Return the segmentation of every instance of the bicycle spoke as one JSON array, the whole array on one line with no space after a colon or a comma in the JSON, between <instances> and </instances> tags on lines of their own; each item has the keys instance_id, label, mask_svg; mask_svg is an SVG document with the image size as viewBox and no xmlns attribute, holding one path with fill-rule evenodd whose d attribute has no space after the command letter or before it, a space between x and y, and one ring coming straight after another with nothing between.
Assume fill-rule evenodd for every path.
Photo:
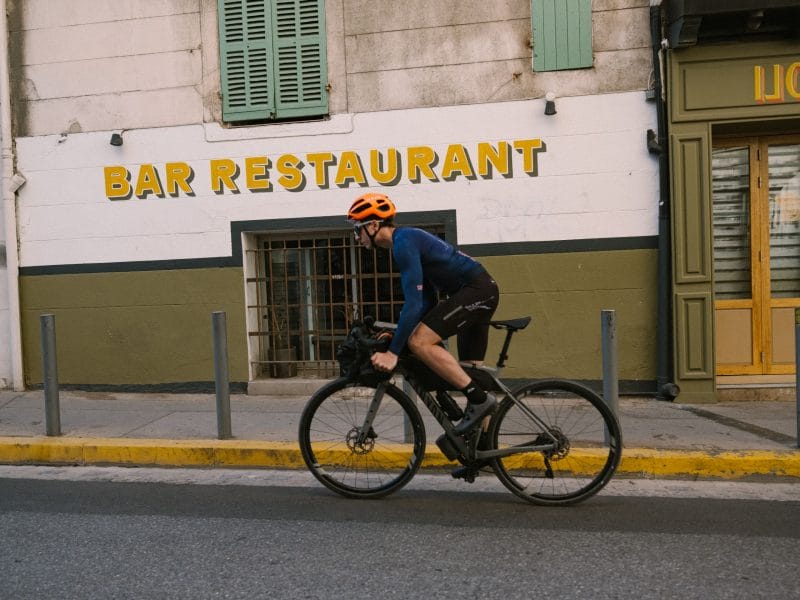
<instances>
[{"instance_id":1,"label":"bicycle spoke","mask_svg":"<svg viewBox=\"0 0 800 600\"><path fill-rule=\"evenodd\" d=\"M344 495L354 497L377 497L399 489L413 476L421 462L424 450L424 431L419 414L411 401L394 386L388 386L368 431L363 431L364 421L376 392L375 388L349 385L343 380L338 380L319 391L312 399L301 417L301 450L308 466L317 478L328 487ZM406 421L412 423L410 441L405 440L408 435Z\"/></svg>"},{"instance_id":2,"label":"bicycle spoke","mask_svg":"<svg viewBox=\"0 0 800 600\"><path fill-rule=\"evenodd\" d=\"M491 433L498 449L516 446L547 446L542 451L522 450L518 453L496 459L494 466L500 480L514 493L532 502L546 504L567 504L577 502L591 496L604 486L617 466L620 456L621 444L617 422L596 394L580 385L569 382L554 380L527 385L516 392L516 402L504 401L493 421ZM528 411L535 413L540 421L546 424L546 431L528 415Z\"/></svg>"}]
</instances>

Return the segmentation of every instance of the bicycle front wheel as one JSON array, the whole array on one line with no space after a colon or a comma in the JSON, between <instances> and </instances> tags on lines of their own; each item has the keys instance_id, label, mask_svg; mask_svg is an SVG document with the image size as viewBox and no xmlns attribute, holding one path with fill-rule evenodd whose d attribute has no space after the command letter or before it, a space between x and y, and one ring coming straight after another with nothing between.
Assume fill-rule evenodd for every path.
<instances>
[{"instance_id":1,"label":"bicycle front wheel","mask_svg":"<svg viewBox=\"0 0 800 600\"><path fill-rule=\"evenodd\" d=\"M312 473L323 485L344 496L352 498L375 498L385 496L402 488L415 474L424 458L425 432L422 419L413 401L394 385L388 383L368 431L363 431L366 417L376 395L376 388L360 384L354 384L343 378L334 381L317 391L308 402L301 416L299 431L300 449L305 462Z\"/></svg>"},{"instance_id":2,"label":"bicycle front wheel","mask_svg":"<svg viewBox=\"0 0 800 600\"><path fill-rule=\"evenodd\" d=\"M599 396L589 389L574 382L563 380L546 380L524 385L514 391L515 401L507 398L501 403L490 424L489 437L496 449L550 445L549 449L534 451L530 450L494 459L492 465L498 478L514 494L535 504L548 505L569 505L585 500L603 488L613 475L621 458L622 442L619 424L612 412ZM533 412L545 427L528 415Z\"/></svg>"}]
</instances>

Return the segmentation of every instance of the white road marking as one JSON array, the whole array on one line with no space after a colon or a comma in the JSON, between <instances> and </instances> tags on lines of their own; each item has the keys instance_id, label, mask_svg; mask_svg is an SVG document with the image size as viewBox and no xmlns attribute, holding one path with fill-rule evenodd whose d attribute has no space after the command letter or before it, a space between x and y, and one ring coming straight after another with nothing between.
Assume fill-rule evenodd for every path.
<instances>
[{"instance_id":1,"label":"white road marking","mask_svg":"<svg viewBox=\"0 0 800 600\"><path fill-rule=\"evenodd\" d=\"M272 486L291 487L322 487L309 472L299 470L211 469L74 466L20 466L0 465L0 478L76 481L135 482L178 484ZM610 496L734 499L743 500L800 501L800 483L772 482L752 482L667 480L618 478L611 481L599 494ZM459 492L509 493L491 473L482 473L472 485L452 478L445 474L417 474L407 486L407 490L433 490Z\"/></svg>"}]
</instances>

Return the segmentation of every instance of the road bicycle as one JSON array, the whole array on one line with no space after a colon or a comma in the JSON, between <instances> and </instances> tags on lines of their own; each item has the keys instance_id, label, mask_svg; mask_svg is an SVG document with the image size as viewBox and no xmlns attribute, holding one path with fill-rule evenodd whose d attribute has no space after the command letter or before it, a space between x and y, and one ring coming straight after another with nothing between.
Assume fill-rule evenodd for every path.
<instances>
[{"instance_id":1,"label":"road bicycle","mask_svg":"<svg viewBox=\"0 0 800 600\"><path fill-rule=\"evenodd\" d=\"M521 498L537 505L571 505L587 499L607 485L621 460L622 442L619 423L612 411L596 393L579 383L558 378L529 382L510 390L498 377L506 363L512 336L529 325L531 317L490 322L491 327L505 331L505 339L495 368L461 363L472 379L499 399L493 415L463 437L454 433L454 424L463 417L463 408L453 397L451 387L411 353L403 353L393 374L379 373L371 368L370 357L373 351L385 350L393 325L366 320L355 326L337 352L343 375L320 388L309 400L302 413L299 428L299 443L304 461L315 477L327 488L349 498L379 498L397 491L409 482L421 466L426 452L426 428L416 402L404 389L412 389L444 432L435 442L446 458L461 464L452 475L472 483L482 470L492 470L505 487Z\"/></svg>"}]
</instances>

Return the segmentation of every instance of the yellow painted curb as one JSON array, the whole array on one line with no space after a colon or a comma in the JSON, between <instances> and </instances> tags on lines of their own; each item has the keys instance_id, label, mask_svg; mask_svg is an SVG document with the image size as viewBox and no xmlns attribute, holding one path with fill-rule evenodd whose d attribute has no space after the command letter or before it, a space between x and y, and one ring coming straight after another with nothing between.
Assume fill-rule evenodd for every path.
<instances>
[{"instance_id":1,"label":"yellow painted curb","mask_svg":"<svg viewBox=\"0 0 800 600\"><path fill-rule=\"evenodd\" d=\"M94 465L178 466L305 468L298 444L288 442L267 442L248 440L192 440L54 437L38 436L34 437L0 437L0 464L55 464ZM677 451L625 448L617 475L641 477L712 478L735 479L758 476L800 479L800 451L772 452L768 451L719 452ZM458 464L448 460L437 447L427 446L423 469L451 469ZM572 456L593 469L597 457L589 451ZM409 456L398 448L396 452L398 464L406 464Z\"/></svg>"},{"instance_id":2,"label":"yellow painted curb","mask_svg":"<svg viewBox=\"0 0 800 600\"><path fill-rule=\"evenodd\" d=\"M102 464L157 466L276 467L283 468L297 468L305 467L298 446L291 443L230 440L183 440L147 439L23 437L0 437L0 463L11 464L76 464L81 465Z\"/></svg>"},{"instance_id":3,"label":"yellow painted curb","mask_svg":"<svg viewBox=\"0 0 800 600\"><path fill-rule=\"evenodd\" d=\"M661 477L684 477L737 479L750 476L781 477L800 478L800 451L787 451L783 452L765 451L721 452L677 451L638 449L624 449L622 459L616 474Z\"/></svg>"}]
</instances>

